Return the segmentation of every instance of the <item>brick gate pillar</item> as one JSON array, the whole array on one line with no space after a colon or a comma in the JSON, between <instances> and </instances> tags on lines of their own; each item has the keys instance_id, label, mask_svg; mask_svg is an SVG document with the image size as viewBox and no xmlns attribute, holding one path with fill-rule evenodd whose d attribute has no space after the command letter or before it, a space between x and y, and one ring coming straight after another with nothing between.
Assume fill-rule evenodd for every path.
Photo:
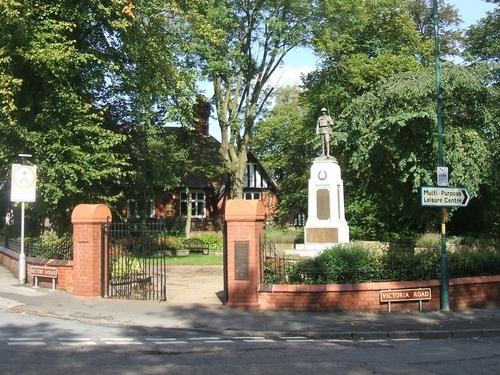
<instances>
[{"instance_id":1,"label":"brick gate pillar","mask_svg":"<svg viewBox=\"0 0 500 375\"><path fill-rule=\"evenodd\" d=\"M102 277L103 264L102 263L102 225L112 218L110 209L105 204L80 204L74 208L71 216L71 220L73 225L73 294L86 297L97 297L101 296L103 292Z\"/></svg>"},{"instance_id":2,"label":"brick gate pillar","mask_svg":"<svg viewBox=\"0 0 500 375\"><path fill-rule=\"evenodd\" d=\"M264 206L260 200L249 200L236 199L227 201L225 213L226 227L227 269L227 304L232 307L245 308L259 308L258 294L261 272L261 260L260 256L261 242L263 239L265 212Z\"/></svg>"}]
</instances>

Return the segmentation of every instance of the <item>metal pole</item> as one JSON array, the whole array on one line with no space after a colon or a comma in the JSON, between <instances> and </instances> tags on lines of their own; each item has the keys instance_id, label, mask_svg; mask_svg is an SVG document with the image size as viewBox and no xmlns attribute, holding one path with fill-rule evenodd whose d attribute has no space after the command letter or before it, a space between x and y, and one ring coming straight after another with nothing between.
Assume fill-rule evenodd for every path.
<instances>
[{"instance_id":1,"label":"metal pole","mask_svg":"<svg viewBox=\"0 0 500 375\"><path fill-rule=\"evenodd\" d=\"M19 258L18 265L18 274L19 284L23 285L24 284L26 283L26 259L24 249L25 215L25 201L21 202L21 242Z\"/></svg>"},{"instance_id":2,"label":"metal pole","mask_svg":"<svg viewBox=\"0 0 500 375\"><path fill-rule=\"evenodd\" d=\"M435 50L435 69L436 91L436 104L437 126L438 135L437 156L437 166L444 166L443 128L443 116L442 112L443 100L441 80L441 68L440 57L439 34L438 3L438 0L433 0L433 7L434 34ZM449 311L449 287L448 264L448 260L446 248L446 223L448 215L446 207L441 209L441 240L440 263L440 306L442 311Z\"/></svg>"}]
</instances>

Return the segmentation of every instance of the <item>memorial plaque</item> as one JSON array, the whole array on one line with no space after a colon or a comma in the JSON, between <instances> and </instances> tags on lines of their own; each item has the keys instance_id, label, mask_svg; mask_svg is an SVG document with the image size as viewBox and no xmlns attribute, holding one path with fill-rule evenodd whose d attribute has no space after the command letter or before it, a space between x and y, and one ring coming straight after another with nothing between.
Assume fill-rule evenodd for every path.
<instances>
[{"instance_id":1,"label":"memorial plaque","mask_svg":"<svg viewBox=\"0 0 500 375\"><path fill-rule=\"evenodd\" d=\"M234 241L234 248L235 250L234 254L235 258L234 260L235 268L235 280L249 280L249 241Z\"/></svg>"},{"instance_id":2,"label":"memorial plaque","mask_svg":"<svg viewBox=\"0 0 500 375\"><path fill-rule=\"evenodd\" d=\"M317 218L320 220L326 220L330 219L330 203L329 190L327 189L318 189L317 192Z\"/></svg>"}]
</instances>

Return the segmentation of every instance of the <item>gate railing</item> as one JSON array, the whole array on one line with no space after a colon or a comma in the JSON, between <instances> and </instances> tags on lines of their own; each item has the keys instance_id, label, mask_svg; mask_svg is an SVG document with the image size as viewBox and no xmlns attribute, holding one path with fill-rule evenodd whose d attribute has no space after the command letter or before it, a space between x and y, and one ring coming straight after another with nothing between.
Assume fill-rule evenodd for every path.
<instances>
[{"instance_id":1,"label":"gate railing","mask_svg":"<svg viewBox=\"0 0 500 375\"><path fill-rule=\"evenodd\" d=\"M161 223L109 223L104 225L103 231L104 257L104 277L105 297L112 298L158 300L167 300L167 280L166 255L168 251L165 240L169 235L167 228Z\"/></svg>"}]
</instances>

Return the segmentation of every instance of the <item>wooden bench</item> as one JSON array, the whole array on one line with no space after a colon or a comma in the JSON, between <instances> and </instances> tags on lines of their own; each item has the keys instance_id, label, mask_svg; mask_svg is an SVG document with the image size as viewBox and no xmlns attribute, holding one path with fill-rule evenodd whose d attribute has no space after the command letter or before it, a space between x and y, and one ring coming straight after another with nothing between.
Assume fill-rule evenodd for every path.
<instances>
[{"instance_id":1,"label":"wooden bench","mask_svg":"<svg viewBox=\"0 0 500 375\"><path fill-rule=\"evenodd\" d=\"M205 255L209 255L209 246L204 243L201 239L197 238L191 238L183 241L182 246L184 250L188 250L190 254L191 253L201 253Z\"/></svg>"}]
</instances>

